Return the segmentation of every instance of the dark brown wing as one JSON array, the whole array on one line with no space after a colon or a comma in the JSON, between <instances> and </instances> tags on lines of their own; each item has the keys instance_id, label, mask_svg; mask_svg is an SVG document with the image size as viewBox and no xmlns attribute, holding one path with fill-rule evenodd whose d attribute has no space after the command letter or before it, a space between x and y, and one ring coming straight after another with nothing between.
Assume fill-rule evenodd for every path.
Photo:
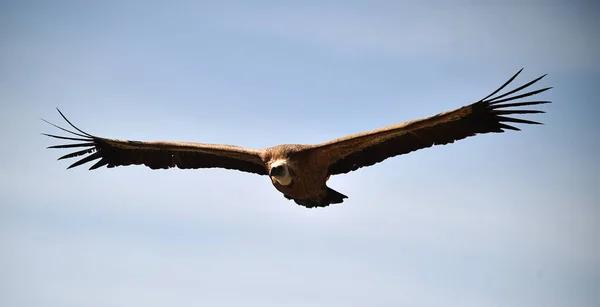
<instances>
[{"instance_id":1,"label":"dark brown wing","mask_svg":"<svg viewBox=\"0 0 600 307\"><path fill-rule=\"evenodd\" d=\"M74 141L77 143L62 145L51 146L47 148L85 148L60 157L58 160L77 157L85 155L83 158L70 165L69 169L94 160L99 160L89 168L92 170L104 166L110 167L132 165L144 165L152 169L166 169L176 167L183 169L214 168L222 168L243 171L263 175L267 174L266 167L260 156L260 151L229 145L224 145L178 142L146 142L110 139L93 136L77 128L57 109L60 114L78 133L62 128L47 121L46 122L58 128L75 136L76 137L43 134L55 138Z\"/></svg>"},{"instance_id":2,"label":"dark brown wing","mask_svg":"<svg viewBox=\"0 0 600 307\"><path fill-rule=\"evenodd\" d=\"M491 94L477 102L452 111L446 112L430 117L386 127L368 132L351 135L313 146L309 151L320 156L320 161L329 161L328 173L332 175L345 173L378 163L388 158L436 145L443 145L475 135L494 132L501 133L504 129L515 130L521 130L507 123L536 124L541 123L510 117L508 115L539 113L545 112L537 110L520 110L512 108L549 103L551 101L527 101L515 102L513 101L543 92L552 87L544 88L524 93L520 92L545 77L545 75L503 94L493 97L515 79L523 69L521 69L503 85Z\"/></svg>"}]
</instances>

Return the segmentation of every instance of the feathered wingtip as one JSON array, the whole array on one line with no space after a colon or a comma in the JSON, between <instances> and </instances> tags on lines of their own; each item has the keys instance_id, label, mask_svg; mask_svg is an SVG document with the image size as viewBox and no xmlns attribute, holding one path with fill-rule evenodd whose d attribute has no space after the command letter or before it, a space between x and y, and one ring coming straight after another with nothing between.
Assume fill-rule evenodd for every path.
<instances>
[{"instance_id":1,"label":"feathered wingtip","mask_svg":"<svg viewBox=\"0 0 600 307\"><path fill-rule=\"evenodd\" d=\"M80 143L63 144L46 147L49 149L88 147L85 149L67 154L58 158L58 160L66 159L91 153L93 154L73 163L66 169L69 169L93 160L99 157L99 152L93 153L96 151L95 147L96 145L94 136L81 130L68 120L64 114L57 108L56 108L63 119L74 129L79 132L66 129L50 122L42 118L39 119L53 126L74 136L61 136L52 134L42 133L41 134L52 138L75 141ZM100 167L100 166L105 165L97 163L90 168L90 170Z\"/></svg>"},{"instance_id":2,"label":"feathered wingtip","mask_svg":"<svg viewBox=\"0 0 600 307\"><path fill-rule=\"evenodd\" d=\"M551 101L541 100L518 102L511 102L513 101L535 95L546 91L553 88L551 87L547 87L523 93L517 93L531 86L544 78L548 74L545 74L527 83L505 93L494 97L498 93L504 89L508 85L523 71L523 67L520 70L501 86L493 92L479 101L484 103L499 123L501 129L497 132L501 132L505 129L520 131L519 128L506 124L506 122L514 123L543 125L543 123L512 117L508 117L505 115L522 114L528 114L545 113L545 111L528 109L529 110L507 109L506 108L520 107L534 105L546 104L551 103Z\"/></svg>"}]
</instances>

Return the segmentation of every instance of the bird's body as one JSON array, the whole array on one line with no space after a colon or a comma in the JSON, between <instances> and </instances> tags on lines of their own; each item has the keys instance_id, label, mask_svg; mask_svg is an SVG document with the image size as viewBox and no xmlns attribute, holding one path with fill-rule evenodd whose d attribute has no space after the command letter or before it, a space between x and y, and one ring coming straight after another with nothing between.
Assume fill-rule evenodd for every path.
<instances>
[{"instance_id":1,"label":"bird's body","mask_svg":"<svg viewBox=\"0 0 600 307\"><path fill-rule=\"evenodd\" d=\"M286 197L305 207L321 207L343 202L346 196L328 187L326 183L330 176L346 173L378 163L388 158L436 145L444 145L478 134L504 132L504 129L520 130L506 123L540 124L536 122L506 116L505 115L541 113L544 111L505 109L549 103L551 101L536 101L514 102L515 100L547 91L549 87L523 93L518 92L540 80L543 76L506 93L492 97L515 79L520 71L501 87L483 99L461 108L429 117L352 135L315 145L280 145L259 150L230 145L175 142L147 142L109 139L94 136L79 129L69 122L59 109L61 115L78 133L52 125L75 136L69 137L45 134L51 137L76 141L80 143L52 146L48 148L87 148L62 156L58 160L89 154L82 159L72 164L69 168L99 159L90 169L106 166L144 165L153 169L166 169L170 168L193 169L218 167L269 176L274 187Z\"/></svg>"},{"instance_id":2,"label":"bird's body","mask_svg":"<svg viewBox=\"0 0 600 307\"><path fill-rule=\"evenodd\" d=\"M287 198L292 199L299 204L308 207L314 207L325 206L335 203L341 203L346 196L339 193L327 187L326 182L329 177L327 167L313 167L327 165L327 161L315 151L310 151L311 145L287 144L277 146L268 148L263 150L263 158L267 163L267 168L271 170L270 174L273 186ZM281 175L273 174L274 169L281 169Z\"/></svg>"}]
</instances>

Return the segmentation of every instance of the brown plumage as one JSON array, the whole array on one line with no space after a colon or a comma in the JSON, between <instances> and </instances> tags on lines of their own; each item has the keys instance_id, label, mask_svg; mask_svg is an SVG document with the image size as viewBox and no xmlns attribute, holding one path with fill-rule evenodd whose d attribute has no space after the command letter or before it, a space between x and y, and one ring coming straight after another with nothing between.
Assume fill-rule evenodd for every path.
<instances>
[{"instance_id":1,"label":"brown plumage","mask_svg":"<svg viewBox=\"0 0 600 307\"><path fill-rule=\"evenodd\" d=\"M293 199L297 204L307 207L324 207L331 204L342 203L346 196L327 187L326 182L330 176L349 172L378 163L388 158L436 145L448 144L477 134L500 133L507 129L521 130L511 124L541 124L533 121L509 117L518 114L545 113L538 110L521 110L512 108L550 103L550 101L514 101L546 91L549 87L522 93L522 91L542 79L545 75L503 94L495 96L520 74L521 69L498 89L486 97L469 105L433 116L352 135L315 145L283 145L257 150L228 145L176 142L148 142L108 139L95 136L78 129L58 110L60 114L76 132L48 123L75 136L71 137L43 134L55 138L77 141L73 144L51 146L48 148L85 148L58 158L64 159L87 155L73 164L69 168L96 160L89 170L105 166L144 165L153 169L165 169L177 167L182 169L223 168L270 176L273 185L288 199Z\"/></svg>"}]
</instances>

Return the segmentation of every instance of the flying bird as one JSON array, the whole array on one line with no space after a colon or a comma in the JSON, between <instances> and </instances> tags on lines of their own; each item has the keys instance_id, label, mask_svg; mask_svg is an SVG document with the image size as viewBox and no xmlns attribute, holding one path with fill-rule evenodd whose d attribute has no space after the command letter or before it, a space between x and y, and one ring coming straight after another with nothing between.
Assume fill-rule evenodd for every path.
<instances>
[{"instance_id":1,"label":"flying bird","mask_svg":"<svg viewBox=\"0 0 600 307\"><path fill-rule=\"evenodd\" d=\"M514 108L551 103L543 100L522 101L521 99L544 92L552 87L533 90L527 89L547 75L542 76L503 94L498 94L521 73L521 69L500 87L485 98L466 106L429 117L397 124L366 132L350 135L319 144L309 145L287 144L261 149L253 149L230 145L164 141L140 141L109 139L88 134L75 126L57 109L61 116L77 132L43 121L72 135L62 136L42 133L47 136L76 142L71 144L51 146L47 148L85 148L62 156L57 160L86 156L67 167L72 168L98 159L89 169L133 165L144 165L152 169L167 169L176 167L182 169L222 168L269 176L273 186L289 200L307 208L322 207L342 203L347 196L328 187L326 183L331 176L346 173L381 162L388 158L408 153L436 145L444 145L479 134L501 133L507 130L521 130L515 124L542 124L533 121L511 117L520 114L545 113L539 110Z\"/></svg>"}]
</instances>

